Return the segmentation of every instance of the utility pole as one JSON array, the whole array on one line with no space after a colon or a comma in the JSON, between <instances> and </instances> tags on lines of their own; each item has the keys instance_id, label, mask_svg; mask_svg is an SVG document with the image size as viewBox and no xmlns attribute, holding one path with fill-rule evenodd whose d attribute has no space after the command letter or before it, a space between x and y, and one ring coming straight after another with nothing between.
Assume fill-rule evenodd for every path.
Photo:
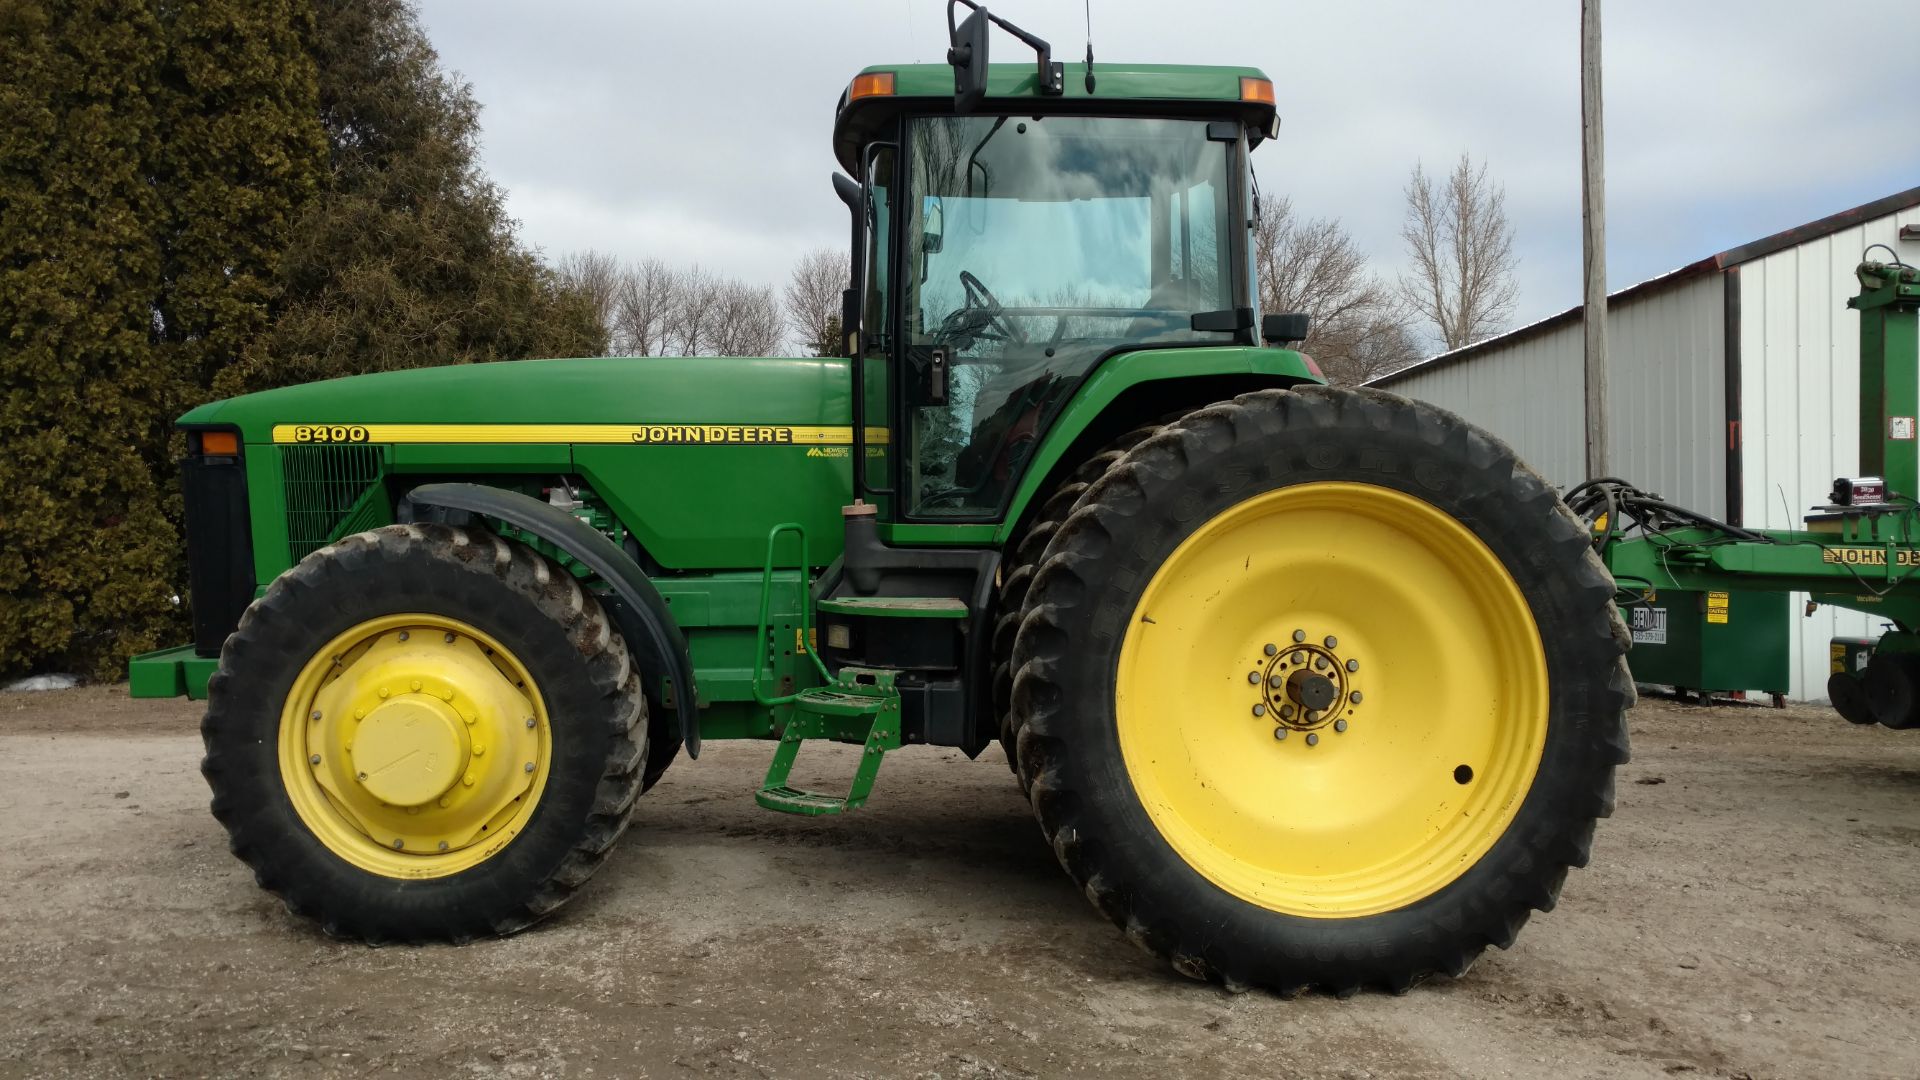
<instances>
[{"instance_id":1,"label":"utility pole","mask_svg":"<svg viewBox=\"0 0 1920 1080\"><path fill-rule=\"evenodd\" d=\"M1581 0L1581 50L1584 284L1586 473L1590 478L1609 475L1607 332L1607 297L1605 243L1600 0Z\"/></svg>"}]
</instances>

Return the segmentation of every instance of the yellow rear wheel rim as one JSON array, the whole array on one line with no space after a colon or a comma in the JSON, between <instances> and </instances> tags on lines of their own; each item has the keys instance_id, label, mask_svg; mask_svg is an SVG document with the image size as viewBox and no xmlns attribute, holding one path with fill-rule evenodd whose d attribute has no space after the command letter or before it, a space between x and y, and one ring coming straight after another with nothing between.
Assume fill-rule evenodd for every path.
<instances>
[{"instance_id":1,"label":"yellow rear wheel rim","mask_svg":"<svg viewBox=\"0 0 1920 1080\"><path fill-rule=\"evenodd\" d=\"M284 788L303 823L328 850L364 871L399 879L438 878L468 869L501 852L528 822L545 786L552 754L548 716L536 685L523 663L495 639L466 623L438 615L409 613L368 620L341 634L315 653L296 678L280 718L279 757Z\"/></svg>"},{"instance_id":2,"label":"yellow rear wheel rim","mask_svg":"<svg viewBox=\"0 0 1920 1080\"><path fill-rule=\"evenodd\" d=\"M1421 499L1375 485L1327 482L1280 488L1240 503L1203 524L1168 557L1148 584L1122 643L1114 692L1119 741L1132 786L1157 829L1189 865L1224 890L1269 910L1308 917L1359 917L1402 908L1444 888L1476 863L1511 825L1536 775L1547 732L1548 678L1539 634L1525 597L1497 556L1457 519Z\"/></svg>"}]
</instances>

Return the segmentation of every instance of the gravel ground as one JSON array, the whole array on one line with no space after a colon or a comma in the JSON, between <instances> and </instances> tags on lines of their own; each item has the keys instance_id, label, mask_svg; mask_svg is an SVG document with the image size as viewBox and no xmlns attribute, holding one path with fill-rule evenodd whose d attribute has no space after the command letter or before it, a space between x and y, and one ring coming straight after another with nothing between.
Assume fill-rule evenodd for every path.
<instances>
[{"instance_id":1,"label":"gravel ground","mask_svg":"<svg viewBox=\"0 0 1920 1080\"><path fill-rule=\"evenodd\" d=\"M1556 912L1536 917L1512 951L1490 953L1462 980L1432 982L1403 997L1239 996L1183 980L1132 949L1084 902L1055 864L997 751L972 764L952 752L914 749L890 758L870 808L843 819L800 819L758 811L749 796L768 758L765 746L719 744L667 774L604 871L557 920L510 940L454 947L372 949L328 941L254 886L207 812L194 705L132 701L115 688L0 696L0 1074L1052 1077L1920 1076L1920 734L1851 727L1824 709L1701 708L1648 700L1632 714L1636 761L1621 772L1618 814L1600 830L1592 869L1571 875ZM828 771L852 771L833 747L809 753Z\"/></svg>"}]
</instances>

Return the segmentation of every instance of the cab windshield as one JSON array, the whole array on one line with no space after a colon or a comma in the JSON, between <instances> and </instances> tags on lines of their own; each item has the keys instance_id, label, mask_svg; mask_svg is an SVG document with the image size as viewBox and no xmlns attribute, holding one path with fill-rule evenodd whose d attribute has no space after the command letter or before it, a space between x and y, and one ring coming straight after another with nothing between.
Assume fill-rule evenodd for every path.
<instances>
[{"instance_id":1,"label":"cab windshield","mask_svg":"<svg viewBox=\"0 0 1920 1080\"><path fill-rule=\"evenodd\" d=\"M905 461L911 514L918 516L973 516L998 510L1050 420L1079 380L1101 356L1120 346L1232 341L1231 332L1193 330L1192 316L1234 307L1228 221L1229 143L1209 140L1206 122L1131 118L967 116L916 119L908 141L904 326L910 438Z\"/></svg>"}]
</instances>

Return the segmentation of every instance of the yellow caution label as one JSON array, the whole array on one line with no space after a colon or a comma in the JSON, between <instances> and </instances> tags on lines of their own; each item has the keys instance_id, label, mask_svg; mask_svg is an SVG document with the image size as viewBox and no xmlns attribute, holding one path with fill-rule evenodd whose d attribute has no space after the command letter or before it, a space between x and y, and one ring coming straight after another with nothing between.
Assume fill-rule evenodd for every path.
<instances>
[{"instance_id":1,"label":"yellow caution label","mask_svg":"<svg viewBox=\"0 0 1920 1080\"><path fill-rule=\"evenodd\" d=\"M1729 620L1729 594L1725 592L1708 592L1707 597L1707 622L1711 624L1726 624Z\"/></svg>"},{"instance_id":2,"label":"yellow caution label","mask_svg":"<svg viewBox=\"0 0 1920 1080\"><path fill-rule=\"evenodd\" d=\"M1846 646L1833 642L1830 646L1830 673L1843 673L1847 670L1845 664L1846 656Z\"/></svg>"}]
</instances>

